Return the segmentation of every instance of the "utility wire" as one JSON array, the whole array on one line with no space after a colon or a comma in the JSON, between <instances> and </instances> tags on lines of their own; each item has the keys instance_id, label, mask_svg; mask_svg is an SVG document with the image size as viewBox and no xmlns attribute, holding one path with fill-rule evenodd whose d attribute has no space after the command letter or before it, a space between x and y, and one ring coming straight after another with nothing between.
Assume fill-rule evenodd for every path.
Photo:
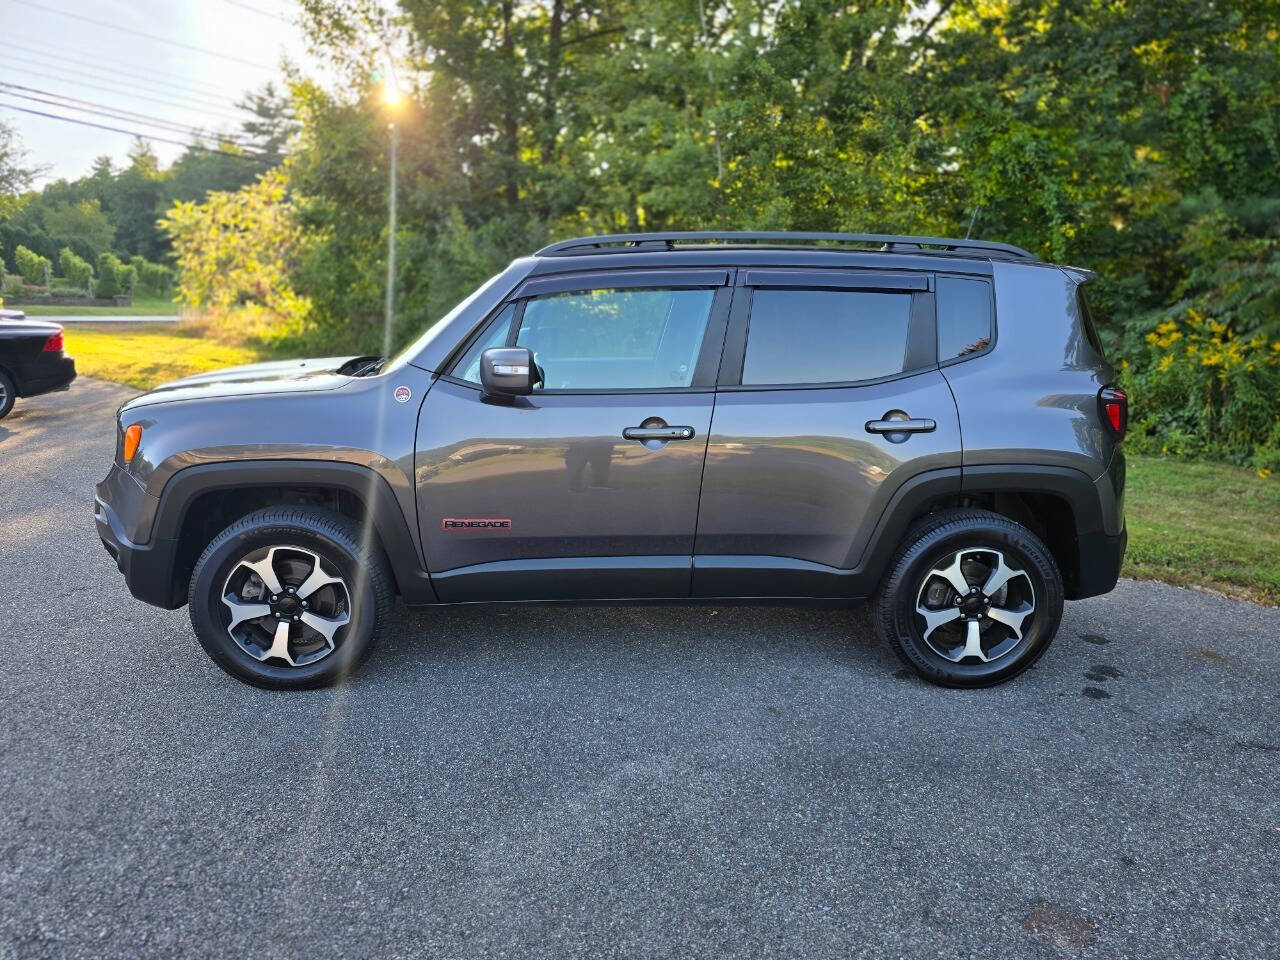
<instances>
[{"instance_id":1,"label":"utility wire","mask_svg":"<svg viewBox=\"0 0 1280 960\"><path fill-rule=\"evenodd\" d=\"M92 78L118 82L143 81L147 83L163 83L166 89L180 90L183 94L198 98L220 99L226 95L226 90L210 85L206 88L190 85L179 80L173 75L156 72L148 75L128 71L96 56L78 55L70 57L53 51L41 50L0 41L0 50L5 50L4 59L12 59L25 62L40 67L51 65L58 69L76 72ZM6 49L12 46L17 49Z\"/></svg>"},{"instance_id":2,"label":"utility wire","mask_svg":"<svg viewBox=\"0 0 1280 960\"><path fill-rule=\"evenodd\" d=\"M127 97L132 101L139 100L185 111L198 112L216 117L224 122L239 123L253 115L252 111L243 111L239 114L234 113L242 108L231 108L215 107L190 101L181 101L160 97L155 97L125 89L106 87L87 83L65 76L60 76L42 71L29 71L32 77L56 83L75 83L77 88L108 96Z\"/></svg>"},{"instance_id":3,"label":"utility wire","mask_svg":"<svg viewBox=\"0 0 1280 960\"><path fill-rule=\"evenodd\" d=\"M219 133L215 131L178 123L131 111L113 108L109 106L59 94L0 81L0 90L9 96L84 113L92 114L129 122L137 122L171 132L197 136L203 134L221 141L252 148L254 144L239 139L236 135Z\"/></svg>"},{"instance_id":4,"label":"utility wire","mask_svg":"<svg viewBox=\"0 0 1280 960\"><path fill-rule=\"evenodd\" d=\"M263 16L271 18L293 26L293 21L281 14L267 10L239 0L223 0L228 4Z\"/></svg>"},{"instance_id":5,"label":"utility wire","mask_svg":"<svg viewBox=\"0 0 1280 960\"><path fill-rule=\"evenodd\" d=\"M100 27L136 36L247 66L274 72L276 68L250 60L212 50L162 36L136 30L105 21L62 10L29 0L11 0L23 5Z\"/></svg>"},{"instance_id":6,"label":"utility wire","mask_svg":"<svg viewBox=\"0 0 1280 960\"><path fill-rule=\"evenodd\" d=\"M213 153L250 161L261 160L275 161L279 158L273 154L246 151L238 153L141 132L46 112L0 101L0 108L12 110L89 127L133 136L148 141L175 145L191 150Z\"/></svg>"}]
</instances>

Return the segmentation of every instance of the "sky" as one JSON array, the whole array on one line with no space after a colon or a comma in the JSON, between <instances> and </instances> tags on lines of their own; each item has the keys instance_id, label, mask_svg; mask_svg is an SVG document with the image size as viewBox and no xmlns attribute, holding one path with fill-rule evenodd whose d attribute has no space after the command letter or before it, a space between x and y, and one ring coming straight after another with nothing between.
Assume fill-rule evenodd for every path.
<instances>
[{"instance_id":1,"label":"sky","mask_svg":"<svg viewBox=\"0 0 1280 960\"><path fill-rule=\"evenodd\" d=\"M14 128L28 153L27 161L48 168L36 186L57 178L73 179L87 174L94 159L105 153L123 165L133 136L18 112L15 106L187 143L192 139L191 129L235 131L244 115L233 106L244 94L269 80L282 80L282 57L309 66L301 31L291 20L297 11L293 0L1 0L0 5L0 117ZM173 161L184 148L154 140L152 145L164 166ZM63 97L81 101L72 107ZM126 112L128 117L102 115Z\"/></svg>"}]
</instances>

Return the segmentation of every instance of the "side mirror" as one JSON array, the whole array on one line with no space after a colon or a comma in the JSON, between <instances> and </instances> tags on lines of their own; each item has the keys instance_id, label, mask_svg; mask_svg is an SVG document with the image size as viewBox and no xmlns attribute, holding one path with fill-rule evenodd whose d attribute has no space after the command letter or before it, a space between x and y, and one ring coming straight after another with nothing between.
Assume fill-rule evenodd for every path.
<instances>
[{"instance_id":1,"label":"side mirror","mask_svg":"<svg viewBox=\"0 0 1280 960\"><path fill-rule=\"evenodd\" d=\"M512 397L532 394L534 383L538 378L532 351L524 347L495 347L484 350L480 359L480 377L484 395Z\"/></svg>"}]
</instances>

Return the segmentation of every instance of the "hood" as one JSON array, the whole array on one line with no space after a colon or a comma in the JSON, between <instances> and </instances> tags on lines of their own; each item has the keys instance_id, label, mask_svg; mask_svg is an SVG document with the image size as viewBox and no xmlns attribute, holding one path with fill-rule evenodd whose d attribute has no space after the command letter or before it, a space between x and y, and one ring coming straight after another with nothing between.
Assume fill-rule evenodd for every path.
<instances>
[{"instance_id":1,"label":"hood","mask_svg":"<svg viewBox=\"0 0 1280 960\"><path fill-rule=\"evenodd\" d=\"M349 357L326 358L269 362L223 369L185 378L160 386L126 403L122 410L155 404L189 400L334 390L351 381L351 374L363 367L365 361L373 358Z\"/></svg>"}]
</instances>

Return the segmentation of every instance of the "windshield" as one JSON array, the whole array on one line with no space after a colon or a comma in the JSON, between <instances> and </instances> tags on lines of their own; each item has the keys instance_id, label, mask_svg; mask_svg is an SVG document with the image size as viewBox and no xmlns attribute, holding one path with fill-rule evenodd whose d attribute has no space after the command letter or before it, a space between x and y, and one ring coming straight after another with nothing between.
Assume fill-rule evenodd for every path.
<instances>
[{"instance_id":1,"label":"windshield","mask_svg":"<svg viewBox=\"0 0 1280 960\"><path fill-rule=\"evenodd\" d=\"M424 332L394 355L389 362L382 365L382 372L391 372L411 362L440 332L448 327L451 321L464 311L501 278L506 271L504 270L492 276L435 323L430 324Z\"/></svg>"}]
</instances>

